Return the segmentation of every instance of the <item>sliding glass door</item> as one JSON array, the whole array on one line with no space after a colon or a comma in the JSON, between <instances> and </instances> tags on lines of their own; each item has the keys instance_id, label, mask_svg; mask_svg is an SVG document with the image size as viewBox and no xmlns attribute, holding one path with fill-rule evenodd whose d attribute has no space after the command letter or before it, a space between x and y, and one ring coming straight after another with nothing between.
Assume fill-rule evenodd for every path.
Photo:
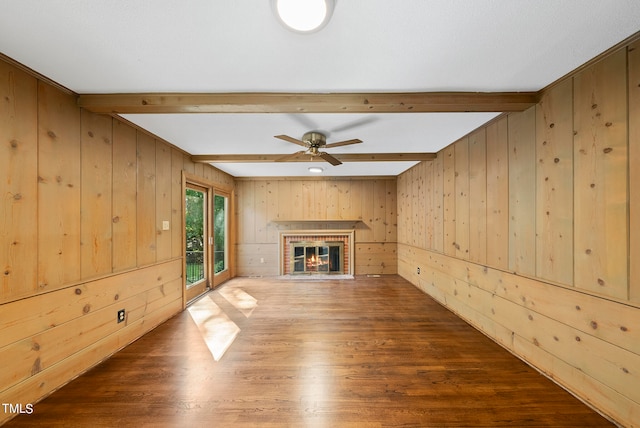
<instances>
[{"instance_id":1,"label":"sliding glass door","mask_svg":"<svg viewBox=\"0 0 640 428\"><path fill-rule=\"evenodd\" d=\"M188 302L206 291L210 283L209 278L209 262L208 239L209 233L207 225L209 216L208 205L208 189L188 183L185 193L185 271L186 299Z\"/></svg>"},{"instance_id":2,"label":"sliding glass door","mask_svg":"<svg viewBox=\"0 0 640 428\"><path fill-rule=\"evenodd\" d=\"M215 190L213 208L213 255L214 277L214 287L230 278L229 261L229 195L225 193Z\"/></svg>"}]
</instances>

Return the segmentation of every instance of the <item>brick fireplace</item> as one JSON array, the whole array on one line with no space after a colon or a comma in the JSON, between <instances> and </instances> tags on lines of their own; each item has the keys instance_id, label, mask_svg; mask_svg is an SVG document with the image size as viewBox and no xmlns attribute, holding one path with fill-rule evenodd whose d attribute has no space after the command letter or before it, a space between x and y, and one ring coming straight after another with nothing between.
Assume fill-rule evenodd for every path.
<instances>
[{"instance_id":1,"label":"brick fireplace","mask_svg":"<svg viewBox=\"0 0 640 428\"><path fill-rule=\"evenodd\" d=\"M280 275L353 274L353 230L330 231L326 230L306 231L288 231L280 233Z\"/></svg>"}]
</instances>

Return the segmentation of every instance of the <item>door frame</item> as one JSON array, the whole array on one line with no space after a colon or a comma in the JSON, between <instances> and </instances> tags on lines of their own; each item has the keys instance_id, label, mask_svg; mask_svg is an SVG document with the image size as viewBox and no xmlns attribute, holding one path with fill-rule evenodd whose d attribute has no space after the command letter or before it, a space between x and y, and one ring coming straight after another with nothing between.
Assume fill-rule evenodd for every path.
<instances>
[{"instance_id":1,"label":"door frame","mask_svg":"<svg viewBox=\"0 0 640 428\"><path fill-rule=\"evenodd\" d=\"M189 180L186 180L184 184L183 199L183 209L182 213L183 219L182 237L183 245L183 287L184 299L186 303L194 300L206 292L211 289L211 262L210 247L208 244L208 236L210 235L211 213L210 204L211 206L211 190L207 187ZM206 214L203 218L204 225L203 236L204 277L202 281L188 288L187 287L187 259L186 254L187 250L186 241L186 191L190 189L202 192L205 196L205 204L204 209Z\"/></svg>"},{"instance_id":2,"label":"door frame","mask_svg":"<svg viewBox=\"0 0 640 428\"><path fill-rule=\"evenodd\" d=\"M213 256L215 249L212 247L212 269L211 274L213 278L213 288L217 287L232 277L231 273L232 271L231 253L232 247L232 232L231 221L234 216L230 215L232 212L232 192L230 192L218 187L214 187L212 197L212 220L211 224L213 227L213 222L215 198L216 195L224 197L227 199L227 204L225 214L226 220L225 224L226 224L225 238L226 242L225 254L226 262L226 269L218 274L215 273L213 263ZM212 235L216 232L212 229Z\"/></svg>"},{"instance_id":3,"label":"door frame","mask_svg":"<svg viewBox=\"0 0 640 428\"><path fill-rule=\"evenodd\" d=\"M182 230L181 228L183 277L182 283L183 299L183 309L186 308L188 303L206 292L218 286L225 281L236 276L235 275L235 197L233 187L228 187L211 181L205 178L182 170ZM187 293L186 282L186 218L185 214L186 208L185 194L189 184L207 190L207 242L210 242L206 265L207 274L206 283L206 287L203 292L194 297ZM228 252L227 258L228 262L228 267L225 274L217 279L213 272L213 242L208 239L212 238L214 199L215 194L228 197L228 213L227 218L228 236L227 240Z\"/></svg>"}]
</instances>

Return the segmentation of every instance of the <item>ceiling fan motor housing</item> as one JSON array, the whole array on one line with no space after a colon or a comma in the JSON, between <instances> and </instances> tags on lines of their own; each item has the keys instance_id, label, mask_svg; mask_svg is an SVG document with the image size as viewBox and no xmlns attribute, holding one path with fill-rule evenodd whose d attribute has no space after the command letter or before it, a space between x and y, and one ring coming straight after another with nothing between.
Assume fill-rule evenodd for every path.
<instances>
[{"instance_id":1,"label":"ceiling fan motor housing","mask_svg":"<svg viewBox=\"0 0 640 428\"><path fill-rule=\"evenodd\" d=\"M320 147L326 145L326 136L319 132L315 131L311 131L304 134L301 141L307 142L313 147Z\"/></svg>"}]
</instances>

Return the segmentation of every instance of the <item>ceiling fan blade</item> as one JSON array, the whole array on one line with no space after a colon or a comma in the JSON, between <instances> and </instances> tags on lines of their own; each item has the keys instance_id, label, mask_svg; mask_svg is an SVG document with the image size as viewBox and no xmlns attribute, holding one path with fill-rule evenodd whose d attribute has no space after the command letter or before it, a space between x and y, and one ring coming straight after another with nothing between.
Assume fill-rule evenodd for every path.
<instances>
[{"instance_id":1,"label":"ceiling fan blade","mask_svg":"<svg viewBox=\"0 0 640 428\"><path fill-rule=\"evenodd\" d=\"M319 127L318 126L314 121L310 119L308 114L306 113L291 113L287 115L293 120L297 122L301 125L306 129L316 129Z\"/></svg>"},{"instance_id":2,"label":"ceiling fan blade","mask_svg":"<svg viewBox=\"0 0 640 428\"><path fill-rule=\"evenodd\" d=\"M336 158L325 152L320 152L319 155L321 158L335 166L342 164L342 162Z\"/></svg>"},{"instance_id":3,"label":"ceiling fan blade","mask_svg":"<svg viewBox=\"0 0 640 428\"><path fill-rule=\"evenodd\" d=\"M302 141L286 135L277 135L273 137L305 147L309 147L310 146L306 143Z\"/></svg>"},{"instance_id":4,"label":"ceiling fan blade","mask_svg":"<svg viewBox=\"0 0 640 428\"><path fill-rule=\"evenodd\" d=\"M285 162L295 158L307 152L305 151L300 151L287 155L285 155L279 158L275 159L275 162Z\"/></svg>"},{"instance_id":5,"label":"ceiling fan blade","mask_svg":"<svg viewBox=\"0 0 640 428\"><path fill-rule=\"evenodd\" d=\"M347 130L372 123L380 119L376 116L372 115L367 115L369 116L352 121L346 123L342 125L332 128L330 132L339 132Z\"/></svg>"},{"instance_id":6,"label":"ceiling fan blade","mask_svg":"<svg viewBox=\"0 0 640 428\"><path fill-rule=\"evenodd\" d=\"M352 140L347 140L339 142L327 144L323 147L328 148L336 147L354 144L362 143L362 140L356 139L350 139Z\"/></svg>"}]
</instances>

